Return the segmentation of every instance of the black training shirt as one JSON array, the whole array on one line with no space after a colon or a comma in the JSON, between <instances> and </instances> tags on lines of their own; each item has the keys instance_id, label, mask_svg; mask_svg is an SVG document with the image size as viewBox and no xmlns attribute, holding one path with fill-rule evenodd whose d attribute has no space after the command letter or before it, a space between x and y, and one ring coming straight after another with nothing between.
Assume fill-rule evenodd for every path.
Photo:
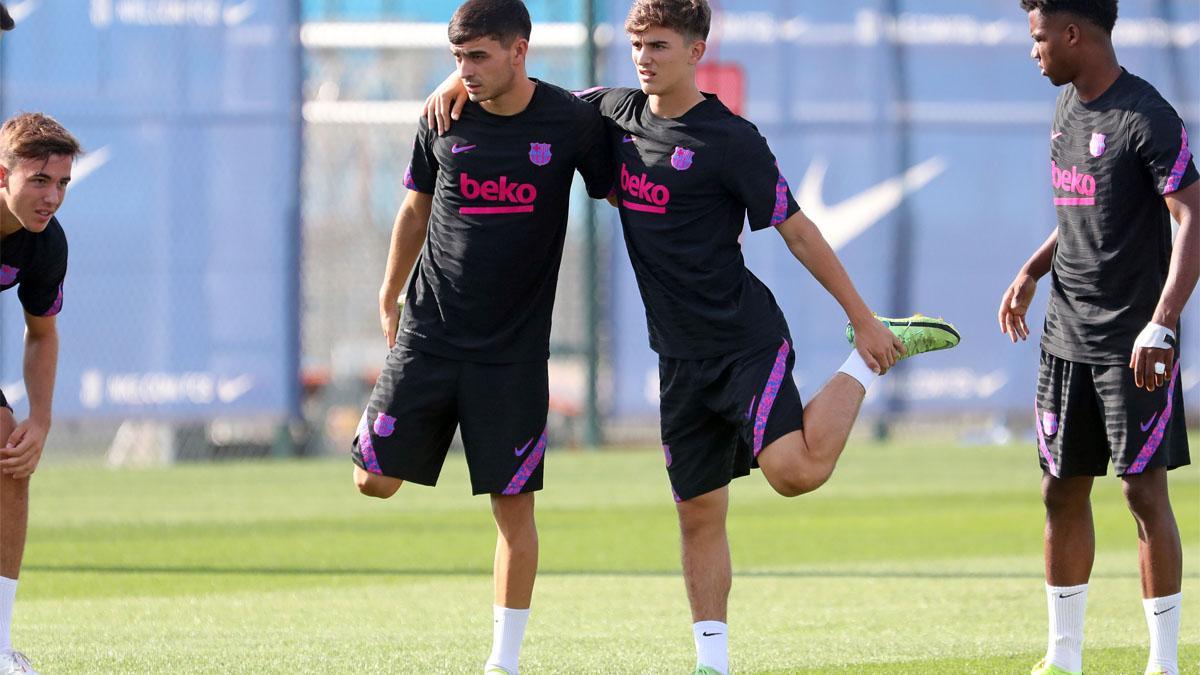
<instances>
[{"instance_id":1,"label":"black training shirt","mask_svg":"<svg viewBox=\"0 0 1200 675\"><path fill-rule=\"evenodd\" d=\"M748 216L751 231L776 226L800 210L767 144L754 125L733 113L712 94L678 118L666 119L651 113L648 96L638 89L599 89L579 93L595 104L609 123L610 142L615 148L618 205L627 246L646 310L651 347L662 356L680 359L702 359L778 343L788 333L785 320L769 289L747 269L738 240Z\"/></svg>"},{"instance_id":2,"label":"black training shirt","mask_svg":"<svg viewBox=\"0 0 1200 675\"><path fill-rule=\"evenodd\" d=\"M547 359L553 302L567 225L569 197L574 171L580 171L590 195L601 199L611 190L613 171L602 120L593 107L560 88L535 80L536 89L527 109L513 116L498 116L469 101L452 129L440 138L421 118L405 186L433 196L428 235L410 283L397 341L409 347L448 358L487 363L513 363Z\"/></svg>"},{"instance_id":3,"label":"black training shirt","mask_svg":"<svg viewBox=\"0 0 1200 675\"><path fill-rule=\"evenodd\" d=\"M0 292L17 285L17 294L24 311L33 316L54 316L61 310L63 297L62 289L67 267L68 249L65 234L57 219L52 217L46 228L40 234L21 229L0 240Z\"/></svg>"},{"instance_id":4,"label":"black training shirt","mask_svg":"<svg viewBox=\"0 0 1200 675\"><path fill-rule=\"evenodd\" d=\"M1150 321L1167 279L1172 248L1171 219L1163 196L1193 184L1198 176L1188 145L1187 132L1178 114L1149 83L1124 71L1114 84L1094 101L1083 103L1072 84L1065 87L1059 98L1051 136L1051 182L1058 223L1057 245L1053 259L1051 288L1042 341L1042 349L1058 357L1077 362L1115 365L1128 363L1135 338Z\"/></svg>"}]
</instances>

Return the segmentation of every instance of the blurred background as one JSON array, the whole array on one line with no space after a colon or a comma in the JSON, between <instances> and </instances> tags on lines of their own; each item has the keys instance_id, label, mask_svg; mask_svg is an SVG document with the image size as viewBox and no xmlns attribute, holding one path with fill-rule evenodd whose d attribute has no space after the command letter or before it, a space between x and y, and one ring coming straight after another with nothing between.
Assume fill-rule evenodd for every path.
<instances>
[{"instance_id":1,"label":"blurred background","mask_svg":"<svg viewBox=\"0 0 1200 675\"><path fill-rule=\"evenodd\" d=\"M53 433L47 457L104 455L111 464L155 464L180 459L343 454L385 355L375 300L422 100L453 68L444 30L457 2L400 0L15 0L7 3L19 27L0 41L0 116L37 109L60 119L88 148L59 217L71 240ZM1013 347L994 323L999 298L1018 268L1055 226L1048 177L1048 136L1057 92L1031 62L1027 21L1016 0L738 0L719 0L701 76L705 87L756 124L770 143L799 203L823 229L870 305L882 315L935 314L954 321L964 336L959 349L903 364L871 390L861 431L881 436L938 428L971 445L1026 438L1039 350L1035 340ZM577 186L555 311L551 361L552 443L558 447L654 443L657 439L657 361L647 344L645 318L613 209L588 203ZM637 86L621 26L628 0L532 0L531 75L566 87ZM1158 87L1194 130L1200 127L1200 5L1193 0L1122 0L1115 39L1121 64ZM797 349L796 382L809 398L845 357L844 315L772 233L760 231L743 240L749 267L770 286L787 315ZM21 311L14 293L0 298L0 386L23 417ZM1193 420L1200 411L1196 298L1183 327L1185 394ZM1031 323L1040 329L1048 285L1043 281Z\"/></svg>"}]
</instances>

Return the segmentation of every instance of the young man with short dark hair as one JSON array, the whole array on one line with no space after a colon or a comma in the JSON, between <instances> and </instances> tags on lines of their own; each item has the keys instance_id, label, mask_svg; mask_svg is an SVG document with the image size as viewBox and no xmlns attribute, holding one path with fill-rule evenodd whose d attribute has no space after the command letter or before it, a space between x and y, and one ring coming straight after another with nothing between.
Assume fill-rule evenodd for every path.
<instances>
[{"instance_id":1,"label":"young man with short dark hair","mask_svg":"<svg viewBox=\"0 0 1200 675\"><path fill-rule=\"evenodd\" d=\"M692 613L698 673L728 672L727 602L733 576L725 527L729 482L757 467L780 495L795 496L817 489L829 479L846 444L868 386L903 357L956 345L960 337L947 322L920 316L882 321L873 315L820 231L799 209L764 138L751 123L729 111L716 97L699 92L695 68L704 55L712 12L705 0L636 0L625 23L641 89L596 89L580 93L606 117L618 167L616 193L626 242L646 310L652 348L660 355L660 402L663 451L679 515L684 576ZM776 228L793 254L842 306L850 320L848 335L855 346L844 365L805 407L790 374L795 357L787 324L769 289L747 269L738 240L747 219L752 230ZM444 127L456 83L448 79L431 99L431 115Z\"/></svg>"},{"instance_id":2,"label":"young man with short dark hair","mask_svg":"<svg viewBox=\"0 0 1200 675\"><path fill-rule=\"evenodd\" d=\"M391 351L354 439L355 482L364 494L387 499L406 481L434 486L456 427L460 427L474 494L490 494L498 535L494 567L494 643L485 671L515 675L539 560L533 493L542 487L548 405L547 363L552 309L566 231L573 173L580 172L592 197L602 198L610 192L613 169L600 117L594 108L559 88L527 77L525 66L531 23L520 0L470 0L457 9L447 29L452 52L470 100L453 135L438 136L421 120L405 182L408 193L396 219L380 300L381 325ZM412 272L402 313L397 304L402 285Z\"/></svg>"},{"instance_id":3,"label":"young man with short dark hair","mask_svg":"<svg viewBox=\"0 0 1200 675\"><path fill-rule=\"evenodd\" d=\"M999 326L1014 342L1030 335L1025 318L1040 278L1050 272L1052 281L1043 334L1035 417L1046 510L1045 567L1049 622L1047 655L1032 671L1034 675L1081 673L1084 612L1096 544L1089 497L1095 476L1104 476L1111 460L1137 525L1144 610L1151 638L1146 673L1176 675L1183 558L1180 537L1168 494L1167 470L1189 464L1178 350L1179 318L1200 274L1200 233L1195 222L1200 209L1200 185L1182 120L1153 86L1120 67L1110 38L1117 18L1117 0L1021 0L1034 43L1031 55L1051 83L1062 88L1050 134L1052 191L1058 219L1056 230L1029 259L1004 294L998 313ZM1171 215L1180 223L1173 243Z\"/></svg>"},{"instance_id":4,"label":"young man with short dark hair","mask_svg":"<svg viewBox=\"0 0 1200 675\"><path fill-rule=\"evenodd\" d=\"M30 477L37 468L51 424L51 412L58 351L56 316L62 308L63 286L67 265L67 240L55 214L65 198L74 159L82 152L76 139L56 121L42 114L26 113L10 118L0 128L0 292L15 287L25 315L24 384L30 417L18 423L4 393L0 392L0 529L0 674L35 672L22 654L13 650L11 639L12 612L26 539ZM6 12L0 10L0 24L12 27Z\"/></svg>"}]
</instances>

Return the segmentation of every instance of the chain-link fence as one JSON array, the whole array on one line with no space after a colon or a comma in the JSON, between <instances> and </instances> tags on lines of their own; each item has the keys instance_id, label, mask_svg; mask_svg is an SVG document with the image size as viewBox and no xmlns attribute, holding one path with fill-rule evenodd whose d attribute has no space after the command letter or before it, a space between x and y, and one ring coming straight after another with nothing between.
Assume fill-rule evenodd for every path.
<instances>
[{"instance_id":1,"label":"chain-link fence","mask_svg":"<svg viewBox=\"0 0 1200 675\"><path fill-rule=\"evenodd\" d=\"M346 446L387 352L379 322L377 298L387 255L393 220L405 193L402 180L411 155L418 116L425 96L454 70L443 22L399 21L387 23L363 22L346 31L346 24L311 22L301 32L306 49L305 119L305 168L302 192L304 229L302 331L304 374L310 390L313 419L322 421L321 433L329 449ZM603 252L588 252L584 229L587 201L579 188L574 196L553 319L551 373L551 424L559 445L580 442L588 386L586 357L589 332L603 329L587 321L587 258ZM583 79L583 27L576 23L536 24L528 71L562 86L578 86Z\"/></svg>"}]
</instances>

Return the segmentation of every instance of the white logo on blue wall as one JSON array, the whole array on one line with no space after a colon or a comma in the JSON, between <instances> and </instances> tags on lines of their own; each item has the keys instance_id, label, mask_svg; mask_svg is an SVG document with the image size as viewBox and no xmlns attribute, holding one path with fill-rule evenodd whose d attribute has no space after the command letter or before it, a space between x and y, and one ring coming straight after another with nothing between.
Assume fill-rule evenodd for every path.
<instances>
[{"instance_id":1,"label":"white logo on blue wall","mask_svg":"<svg viewBox=\"0 0 1200 675\"><path fill-rule=\"evenodd\" d=\"M910 168L901 175L890 178L836 204L826 205L823 195L823 187L827 169L826 161L819 157L812 161L801 182L797 196L800 207L818 227L833 249L838 250L879 222L902 203L905 198L921 189L946 170L948 164L942 157L934 157Z\"/></svg>"}]
</instances>

